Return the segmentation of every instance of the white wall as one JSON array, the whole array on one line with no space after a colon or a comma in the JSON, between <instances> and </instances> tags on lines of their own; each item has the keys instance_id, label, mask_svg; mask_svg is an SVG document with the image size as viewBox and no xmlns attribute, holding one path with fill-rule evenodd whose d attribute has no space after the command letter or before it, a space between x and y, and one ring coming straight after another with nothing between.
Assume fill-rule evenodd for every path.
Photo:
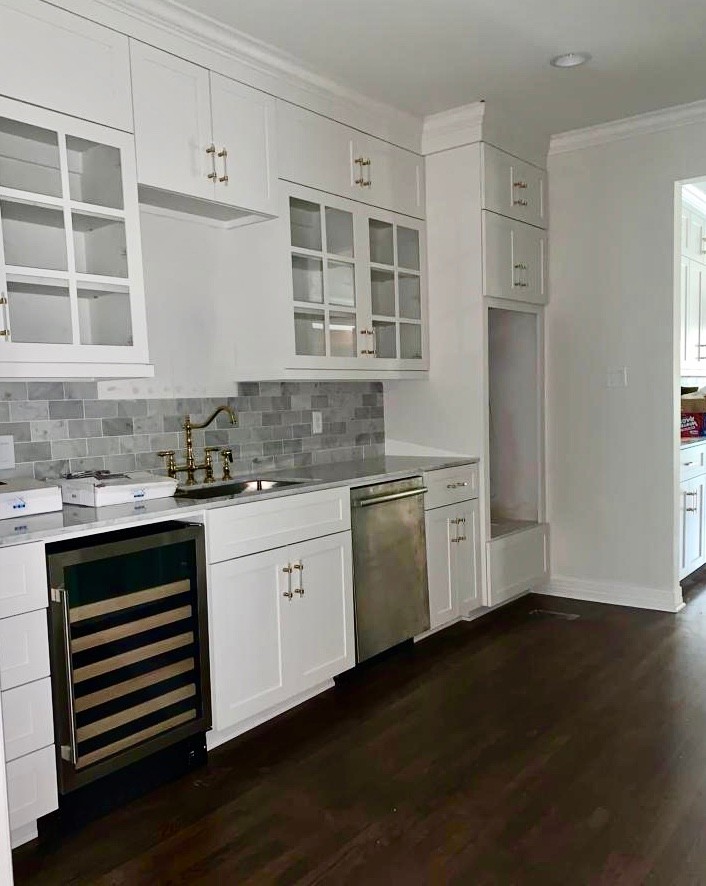
<instances>
[{"instance_id":1,"label":"white wall","mask_svg":"<svg viewBox=\"0 0 706 886\"><path fill-rule=\"evenodd\" d=\"M678 323L674 295L674 187L677 180L706 175L706 124L694 123L550 156L549 169L551 301L547 312L548 504L552 533L552 578L558 585L582 584L586 595L617 594L640 605L665 605L680 599L677 580L676 501L676 405L674 394L678 373L674 340ZM627 367L628 388L608 388L608 371Z\"/></svg>"}]
</instances>

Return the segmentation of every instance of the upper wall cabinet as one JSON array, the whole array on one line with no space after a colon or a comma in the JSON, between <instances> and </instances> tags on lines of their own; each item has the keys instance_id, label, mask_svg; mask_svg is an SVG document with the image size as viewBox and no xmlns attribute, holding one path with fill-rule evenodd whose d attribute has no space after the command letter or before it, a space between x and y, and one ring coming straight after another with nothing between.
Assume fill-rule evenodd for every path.
<instances>
[{"instance_id":1,"label":"upper wall cabinet","mask_svg":"<svg viewBox=\"0 0 706 886\"><path fill-rule=\"evenodd\" d=\"M277 207L274 133L275 119L275 102L270 96L167 53L136 41L130 41L138 175L141 199L145 202L184 210L224 220L253 220L253 216L276 216Z\"/></svg>"},{"instance_id":2,"label":"upper wall cabinet","mask_svg":"<svg viewBox=\"0 0 706 886\"><path fill-rule=\"evenodd\" d=\"M682 250L682 255L706 263L706 219L697 211L686 205L682 205L682 226L681 234Z\"/></svg>"},{"instance_id":3,"label":"upper wall cabinet","mask_svg":"<svg viewBox=\"0 0 706 886\"><path fill-rule=\"evenodd\" d=\"M482 146L483 156L483 178L482 206L501 215L543 228L547 228L545 186L545 171L485 143Z\"/></svg>"},{"instance_id":4,"label":"upper wall cabinet","mask_svg":"<svg viewBox=\"0 0 706 886\"><path fill-rule=\"evenodd\" d=\"M277 101L279 175L282 179L416 218L425 218L423 157L286 102Z\"/></svg>"},{"instance_id":5,"label":"upper wall cabinet","mask_svg":"<svg viewBox=\"0 0 706 886\"><path fill-rule=\"evenodd\" d=\"M544 231L536 227L506 218L489 211L483 211L483 235L484 251L483 276L485 296L544 305L548 301L547 284L547 239Z\"/></svg>"},{"instance_id":6,"label":"upper wall cabinet","mask_svg":"<svg viewBox=\"0 0 706 886\"><path fill-rule=\"evenodd\" d=\"M129 134L0 98L0 377L83 377L152 375L148 359L133 137Z\"/></svg>"},{"instance_id":7,"label":"upper wall cabinet","mask_svg":"<svg viewBox=\"0 0 706 886\"><path fill-rule=\"evenodd\" d=\"M0 0L0 92L6 96L125 131L132 131L132 116L128 38L122 35L39 0Z\"/></svg>"}]
</instances>

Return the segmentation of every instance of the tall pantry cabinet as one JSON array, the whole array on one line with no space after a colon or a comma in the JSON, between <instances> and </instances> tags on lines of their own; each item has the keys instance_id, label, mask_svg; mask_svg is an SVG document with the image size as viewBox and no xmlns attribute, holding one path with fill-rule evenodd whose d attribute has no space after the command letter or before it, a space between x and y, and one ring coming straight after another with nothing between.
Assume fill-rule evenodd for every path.
<instances>
[{"instance_id":1,"label":"tall pantry cabinet","mask_svg":"<svg viewBox=\"0 0 706 886\"><path fill-rule=\"evenodd\" d=\"M543 165L547 145L508 143L506 151L497 147L506 132L481 104L426 118L423 143L427 199L430 352L434 354L427 381L385 384L386 437L389 452L402 454L481 455L480 495L485 606L494 606L546 581L549 567L548 534L545 507L544 422L544 305L548 302L546 176Z\"/></svg>"}]
</instances>

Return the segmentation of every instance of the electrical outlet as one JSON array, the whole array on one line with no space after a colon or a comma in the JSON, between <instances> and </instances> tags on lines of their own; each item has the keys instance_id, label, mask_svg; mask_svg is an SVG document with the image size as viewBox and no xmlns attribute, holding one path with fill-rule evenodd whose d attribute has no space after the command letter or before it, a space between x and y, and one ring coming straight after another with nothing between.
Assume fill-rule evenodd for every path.
<instances>
[{"instance_id":1,"label":"electrical outlet","mask_svg":"<svg viewBox=\"0 0 706 886\"><path fill-rule=\"evenodd\" d=\"M607 370L607 381L606 383L608 388L628 388L628 382L627 367L622 367L620 368Z\"/></svg>"},{"instance_id":2,"label":"electrical outlet","mask_svg":"<svg viewBox=\"0 0 706 886\"><path fill-rule=\"evenodd\" d=\"M16 467L14 452L14 441L13 436L10 435L6 436L0 436L0 469L5 470L10 470Z\"/></svg>"},{"instance_id":3,"label":"electrical outlet","mask_svg":"<svg viewBox=\"0 0 706 886\"><path fill-rule=\"evenodd\" d=\"M313 434L322 434L323 429L322 414L320 411L313 411L312 414L312 430Z\"/></svg>"}]
</instances>

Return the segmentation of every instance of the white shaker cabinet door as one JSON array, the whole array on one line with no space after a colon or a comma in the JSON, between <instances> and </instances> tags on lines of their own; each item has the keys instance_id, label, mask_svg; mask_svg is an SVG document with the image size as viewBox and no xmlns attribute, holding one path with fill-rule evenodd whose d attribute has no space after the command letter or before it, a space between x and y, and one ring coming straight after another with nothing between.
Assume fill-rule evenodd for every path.
<instances>
[{"instance_id":1,"label":"white shaker cabinet door","mask_svg":"<svg viewBox=\"0 0 706 886\"><path fill-rule=\"evenodd\" d=\"M484 279L484 294L489 297L501 298L544 305L548 300L546 267L547 255L546 233L540 229L524 223L512 220L488 211L483 211L484 253L483 273Z\"/></svg>"},{"instance_id":2,"label":"white shaker cabinet door","mask_svg":"<svg viewBox=\"0 0 706 886\"><path fill-rule=\"evenodd\" d=\"M353 139L354 199L412 217L425 218L424 191L423 157L376 138L355 132Z\"/></svg>"},{"instance_id":3,"label":"white shaker cabinet door","mask_svg":"<svg viewBox=\"0 0 706 886\"><path fill-rule=\"evenodd\" d=\"M454 581L455 577L453 563L455 544L451 541L455 536L456 524L452 522L457 518L458 507L452 505L427 511L425 515L430 619L430 628L436 628L455 620L458 615L458 601Z\"/></svg>"},{"instance_id":4,"label":"white shaker cabinet door","mask_svg":"<svg viewBox=\"0 0 706 886\"><path fill-rule=\"evenodd\" d=\"M680 578L688 575L703 564L706 560L706 548L704 511L705 507L706 477L701 476L680 484L681 502L681 538L682 542L681 551Z\"/></svg>"},{"instance_id":5,"label":"white shaker cabinet door","mask_svg":"<svg viewBox=\"0 0 706 886\"><path fill-rule=\"evenodd\" d=\"M215 152L208 153L212 143L211 100L208 70L165 52L132 40L130 46L132 71L136 150L139 184L170 192L214 200Z\"/></svg>"},{"instance_id":6,"label":"white shaker cabinet door","mask_svg":"<svg viewBox=\"0 0 706 886\"><path fill-rule=\"evenodd\" d=\"M295 691L302 692L319 685L355 665L355 638L353 598L351 532L344 532L302 543L288 548L289 588L294 596L285 608L287 647L287 668L296 684Z\"/></svg>"},{"instance_id":7,"label":"white shaker cabinet door","mask_svg":"<svg viewBox=\"0 0 706 886\"><path fill-rule=\"evenodd\" d=\"M466 501L456 509L460 521L456 538L453 566L453 582L458 602L458 611L461 616L467 615L482 605L480 565L480 542L479 501Z\"/></svg>"},{"instance_id":8,"label":"white shaker cabinet door","mask_svg":"<svg viewBox=\"0 0 706 886\"><path fill-rule=\"evenodd\" d=\"M209 597L210 647L214 728L221 731L276 705L292 693L287 685L283 655L283 620L294 601L281 596L288 588L283 568L286 564L286 554L280 549L220 563L210 567Z\"/></svg>"},{"instance_id":9,"label":"white shaker cabinet door","mask_svg":"<svg viewBox=\"0 0 706 886\"><path fill-rule=\"evenodd\" d=\"M216 152L217 177L215 187L215 199L221 202L265 214L277 215L277 179L275 133L275 100L262 92L212 72L211 81L213 136Z\"/></svg>"}]
</instances>

